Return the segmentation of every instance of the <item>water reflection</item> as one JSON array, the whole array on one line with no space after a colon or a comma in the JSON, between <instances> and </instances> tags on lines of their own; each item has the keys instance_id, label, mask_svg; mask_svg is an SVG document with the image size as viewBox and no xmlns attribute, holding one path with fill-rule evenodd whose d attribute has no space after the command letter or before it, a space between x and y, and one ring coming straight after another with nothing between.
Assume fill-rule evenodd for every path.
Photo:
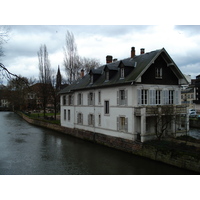
<instances>
[{"instance_id":1,"label":"water reflection","mask_svg":"<svg viewBox=\"0 0 200 200\"><path fill-rule=\"evenodd\" d=\"M106 174L133 174L137 175L154 174L196 174L190 171L184 170L171 166L160 163L110 148L89 142L53 131L33 126L29 124L13 113L0 112L0 170L0 174L80 174L93 174L97 175Z\"/></svg>"}]
</instances>

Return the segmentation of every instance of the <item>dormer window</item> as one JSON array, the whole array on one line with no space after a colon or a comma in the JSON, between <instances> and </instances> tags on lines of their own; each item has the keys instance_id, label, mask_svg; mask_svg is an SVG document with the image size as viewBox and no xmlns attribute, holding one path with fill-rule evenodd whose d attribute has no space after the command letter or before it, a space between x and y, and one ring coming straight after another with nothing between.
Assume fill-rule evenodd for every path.
<instances>
[{"instance_id":1,"label":"dormer window","mask_svg":"<svg viewBox=\"0 0 200 200\"><path fill-rule=\"evenodd\" d=\"M158 79L162 79L162 68L156 67L155 70L155 78Z\"/></svg>"},{"instance_id":2,"label":"dormer window","mask_svg":"<svg viewBox=\"0 0 200 200\"><path fill-rule=\"evenodd\" d=\"M93 83L94 78L93 80L93 74L90 74L90 84L94 84Z\"/></svg>"},{"instance_id":3,"label":"dormer window","mask_svg":"<svg viewBox=\"0 0 200 200\"><path fill-rule=\"evenodd\" d=\"M106 81L109 81L109 71L106 71L105 73L105 77Z\"/></svg>"},{"instance_id":4,"label":"dormer window","mask_svg":"<svg viewBox=\"0 0 200 200\"><path fill-rule=\"evenodd\" d=\"M124 78L124 68L120 68L120 78Z\"/></svg>"}]
</instances>

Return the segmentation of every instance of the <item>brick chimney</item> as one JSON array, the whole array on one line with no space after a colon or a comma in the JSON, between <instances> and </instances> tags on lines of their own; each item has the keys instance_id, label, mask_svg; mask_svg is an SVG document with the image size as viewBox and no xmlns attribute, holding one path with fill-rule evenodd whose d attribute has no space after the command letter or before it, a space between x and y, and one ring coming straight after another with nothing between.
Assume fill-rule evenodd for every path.
<instances>
[{"instance_id":1,"label":"brick chimney","mask_svg":"<svg viewBox=\"0 0 200 200\"><path fill-rule=\"evenodd\" d=\"M107 55L106 58L106 63L112 63L112 56L111 55Z\"/></svg>"},{"instance_id":2,"label":"brick chimney","mask_svg":"<svg viewBox=\"0 0 200 200\"><path fill-rule=\"evenodd\" d=\"M131 50L131 58L135 57L135 47L132 47Z\"/></svg>"},{"instance_id":3,"label":"brick chimney","mask_svg":"<svg viewBox=\"0 0 200 200\"><path fill-rule=\"evenodd\" d=\"M85 77L84 76L84 69L82 69L81 72L81 78Z\"/></svg>"},{"instance_id":4,"label":"brick chimney","mask_svg":"<svg viewBox=\"0 0 200 200\"><path fill-rule=\"evenodd\" d=\"M140 49L140 54L144 54L145 53L145 49L143 48Z\"/></svg>"}]
</instances>

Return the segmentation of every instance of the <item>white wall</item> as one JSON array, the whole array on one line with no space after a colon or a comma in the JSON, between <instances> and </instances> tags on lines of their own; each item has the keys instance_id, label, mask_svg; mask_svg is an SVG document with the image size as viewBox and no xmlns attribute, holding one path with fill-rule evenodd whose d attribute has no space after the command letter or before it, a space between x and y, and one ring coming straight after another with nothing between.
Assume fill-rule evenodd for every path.
<instances>
[{"instance_id":1,"label":"white wall","mask_svg":"<svg viewBox=\"0 0 200 200\"><path fill-rule=\"evenodd\" d=\"M70 106L63 106L62 99L63 95L61 95L61 125L71 128L77 128L81 129L100 133L113 136L120 137L128 139L133 139L138 130L137 125L141 123L138 121L135 122L136 119L134 113L134 107L138 107L137 89L149 89L149 88L157 90L175 90L179 91L179 104L181 104L180 91L179 86L175 86L165 85L161 86L149 85L145 85L137 84L137 86L133 85L122 86L122 87L107 88L92 90L87 90L74 93L74 105ZM122 132L117 130L117 117L122 116L128 119L128 132ZM117 103L117 92L120 90L127 90L127 105L123 105L119 106ZM88 92L95 92L95 106L88 106ZM95 126L88 126L88 114L94 114L95 118ZM104 113L104 101L109 101L110 109L109 115ZM77 101L78 93L82 93L83 101L83 105L77 105ZM83 113L83 124L77 124L77 117L78 113ZM64 113L64 108L68 112L69 109L71 114L69 122L67 115L66 120L63 119ZM98 94L101 90L101 103L98 102ZM101 124L99 127L99 119L98 119L101 114Z\"/></svg>"}]
</instances>

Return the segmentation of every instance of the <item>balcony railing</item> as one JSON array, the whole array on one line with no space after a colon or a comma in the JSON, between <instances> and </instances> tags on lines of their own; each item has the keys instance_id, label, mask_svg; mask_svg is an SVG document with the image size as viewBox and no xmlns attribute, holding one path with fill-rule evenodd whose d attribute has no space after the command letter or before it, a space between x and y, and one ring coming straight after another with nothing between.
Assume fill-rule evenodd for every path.
<instances>
[{"instance_id":1,"label":"balcony railing","mask_svg":"<svg viewBox=\"0 0 200 200\"><path fill-rule=\"evenodd\" d=\"M141 116L142 113L145 113L147 117L148 116L154 116L160 114L164 115L168 114L171 115L175 115L186 114L187 112L187 107L182 105L173 106L171 105L161 105L157 106L147 106L135 107L134 110L135 110L134 112L135 116Z\"/></svg>"}]
</instances>

